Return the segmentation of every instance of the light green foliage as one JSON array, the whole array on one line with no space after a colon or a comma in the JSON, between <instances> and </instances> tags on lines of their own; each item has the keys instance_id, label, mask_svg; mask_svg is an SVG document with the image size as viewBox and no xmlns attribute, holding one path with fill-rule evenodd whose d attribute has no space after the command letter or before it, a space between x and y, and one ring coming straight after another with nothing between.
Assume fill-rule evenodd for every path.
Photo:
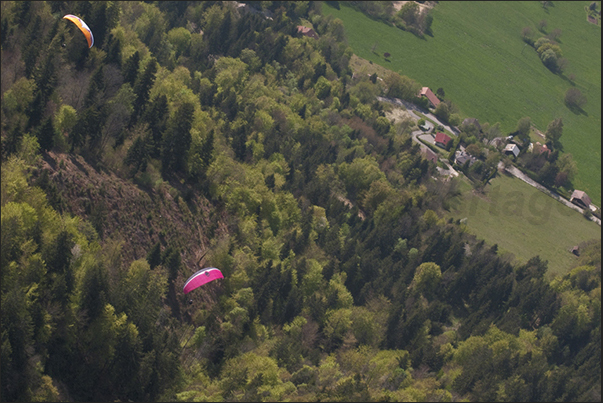
<instances>
[{"instance_id":1,"label":"light green foliage","mask_svg":"<svg viewBox=\"0 0 603 403\"><path fill-rule=\"evenodd\" d=\"M418 251L417 249L413 247L408 252L408 257L409 261L414 262L418 255Z\"/></svg>"},{"instance_id":2,"label":"light green foliage","mask_svg":"<svg viewBox=\"0 0 603 403\"><path fill-rule=\"evenodd\" d=\"M420 84L406 76L402 76L399 74L394 72L390 72L384 79L385 84L388 89L387 95L390 97L394 97L409 100L416 96L419 92L421 88Z\"/></svg>"},{"instance_id":3,"label":"light green foliage","mask_svg":"<svg viewBox=\"0 0 603 403\"><path fill-rule=\"evenodd\" d=\"M523 117L518 121L517 125L516 130L521 138L524 138L528 136L531 126L531 121L530 117Z\"/></svg>"},{"instance_id":4,"label":"light green foliage","mask_svg":"<svg viewBox=\"0 0 603 403\"><path fill-rule=\"evenodd\" d=\"M4 92L2 102L3 113L7 114L16 113L23 113L28 105L33 99L34 90L36 89L36 85L33 79L28 79L24 77L20 77L11 87L11 88Z\"/></svg>"},{"instance_id":5,"label":"light green foliage","mask_svg":"<svg viewBox=\"0 0 603 403\"><path fill-rule=\"evenodd\" d=\"M191 40L191 33L186 28L182 27L174 28L167 33L167 38L170 43L174 46L176 53L176 58L187 50L186 49L190 46Z\"/></svg>"},{"instance_id":6,"label":"light green foliage","mask_svg":"<svg viewBox=\"0 0 603 403\"><path fill-rule=\"evenodd\" d=\"M346 334L351 329L352 321L352 310L348 308L342 308L340 309L331 309L326 311L326 320L324 330L324 334L333 342L342 341Z\"/></svg>"},{"instance_id":7,"label":"light green foliage","mask_svg":"<svg viewBox=\"0 0 603 403\"><path fill-rule=\"evenodd\" d=\"M165 23L163 15L159 9L155 5L146 3L141 3L143 10L143 12L136 20L133 27L138 37L142 39L149 48L151 43L156 44L160 41L162 36L166 36L165 29ZM151 49L152 52L155 49Z\"/></svg>"},{"instance_id":8,"label":"light green foliage","mask_svg":"<svg viewBox=\"0 0 603 403\"><path fill-rule=\"evenodd\" d=\"M26 133L21 140L18 151L18 155L25 161L25 163L31 166L35 166L41 158L39 154L40 147L37 138L33 135Z\"/></svg>"},{"instance_id":9,"label":"light green foliage","mask_svg":"<svg viewBox=\"0 0 603 403\"><path fill-rule=\"evenodd\" d=\"M31 231L38 218L36 212L29 204L22 203L9 202L2 206L1 215L1 220L2 242L1 246L2 256L1 261L3 271L10 260L17 260L23 252L23 248L27 238L31 237Z\"/></svg>"},{"instance_id":10,"label":"light green foliage","mask_svg":"<svg viewBox=\"0 0 603 403\"><path fill-rule=\"evenodd\" d=\"M429 210L426 210L423 216L423 219L428 228L435 226L438 220L438 217L436 213L432 210L428 209Z\"/></svg>"},{"instance_id":11,"label":"light green foliage","mask_svg":"<svg viewBox=\"0 0 603 403\"><path fill-rule=\"evenodd\" d=\"M398 238L398 240L394 249L394 251L401 254L401 255L405 255L409 252L408 251L407 239Z\"/></svg>"},{"instance_id":12,"label":"light green foliage","mask_svg":"<svg viewBox=\"0 0 603 403\"><path fill-rule=\"evenodd\" d=\"M577 164L573 159L572 154L566 153L560 156L557 161L557 165L559 172L563 172L567 174L568 178L570 181L574 179L578 172Z\"/></svg>"},{"instance_id":13,"label":"light green foliage","mask_svg":"<svg viewBox=\"0 0 603 403\"><path fill-rule=\"evenodd\" d=\"M351 294L344 285L346 276L345 273L339 273L334 275L329 282L326 292L326 294L330 302L329 307L336 309L352 308L353 302L353 298Z\"/></svg>"},{"instance_id":14,"label":"light green foliage","mask_svg":"<svg viewBox=\"0 0 603 403\"><path fill-rule=\"evenodd\" d=\"M369 188L364 197L362 205L367 211L372 212L376 211L379 206L387 199L395 195L395 191L390 184L386 179L381 179L371 183Z\"/></svg>"},{"instance_id":15,"label":"light green foliage","mask_svg":"<svg viewBox=\"0 0 603 403\"><path fill-rule=\"evenodd\" d=\"M61 134L66 132L68 133L75 125L77 121L77 113L75 109L69 105L63 104L55 115L54 122L56 128ZM131 100L133 101L134 96Z\"/></svg>"},{"instance_id":16,"label":"light green foliage","mask_svg":"<svg viewBox=\"0 0 603 403\"><path fill-rule=\"evenodd\" d=\"M314 259L308 259L307 262L308 267L306 273L302 279L301 289L305 299L309 297L316 292L319 291L323 282L322 267L318 261Z\"/></svg>"},{"instance_id":17,"label":"light green foliage","mask_svg":"<svg viewBox=\"0 0 603 403\"><path fill-rule=\"evenodd\" d=\"M56 386L55 386L51 377L47 375L43 375L41 378L41 383L35 391L32 397L32 402L60 401L60 399L58 390Z\"/></svg>"},{"instance_id":18,"label":"light green foliage","mask_svg":"<svg viewBox=\"0 0 603 403\"><path fill-rule=\"evenodd\" d=\"M323 76L321 76L317 81L314 88L316 92L316 96L320 99L324 99L331 94L331 83Z\"/></svg>"},{"instance_id":19,"label":"light green foliage","mask_svg":"<svg viewBox=\"0 0 603 403\"><path fill-rule=\"evenodd\" d=\"M366 121L367 120L371 118L373 114L373 112L370 106L362 103L358 103L354 109L354 113L362 119Z\"/></svg>"},{"instance_id":20,"label":"light green foliage","mask_svg":"<svg viewBox=\"0 0 603 403\"><path fill-rule=\"evenodd\" d=\"M329 355L322 360L318 368L317 385L329 389L334 387L339 379L342 375L342 372L340 370L340 366L333 355Z\"/></svg>"},{"instance_id":21,"label":"light green foliage","mask_svg":"<svg viewBox=\"0 0 603 403\"><path fill-rule=\"evenodd\" d=\"M362 80L355 86L350 89L350 93L358 98L362 103L371 104L374 102L375 98L378 94L379 91L377 86L373 84L367 80Z\"/></svg>"},{"instance_id":22,"label":"light green foliage","mask_svg":"<svg viewBox=\"0 0 603 403\"><path fill-rule=\"evenodd\" d=\"M437 106L434 112L434 115L439 118L439 119L445 123L448 123L450 116L450 110L449 105L443 102L440 102Z\"/></svg>"},{"instance_id":23,"label":"light green foliage","mask_svg":"<svg viewBox=\"0 0 603 403\"><path fill-rule=\"evenodd\" d=\"M244 86L248 77L247 64L237 58L226 57L222 57L215 62L216 77L215 82L218 86L218 92L226 92L231 88L238 90Z\"/></svg>"},{"instance_id":24,"label":"light green foliage","mask_svg":"<svg viewBox=\"0 0 603 403\"><path fill-rule=\"evenodd\" d=\"M563 129L563 122L562 118L557 118L559 119L555 119L548 124L547 129L545 135L546 135L546 139L552 141L554 145L555 143L559 142L562 135Z\"/></svg>"},{"instance_id":25,"label":"light green foliage","mask_svg":"<svg viewBox=\"0 0 603 403\"><path fill-rule=\"evenodd\" d=\"M149 99L153 99L158 96L162 95L166 95L168 102L171 106L170 110L174 113L182 104L189 103L196 106L198 103L198 98L190 88L191 79L189 70L183 66L178 66L173 71L163 68L159 68L155 80L154 84L150 92Z\"/></svg>"},{"instance_id":26,"label":"light green foliage","mask_svg":"<svg viewBox=\"0 0 603 403\"><path fill-rule=\"evenodd\" d=\"M378 165L374 158L371 157L355 158L351 163L342 163L339 167L339 176L345 185L348 192L354 194L358 194L363 191L368 190L372 182L382 179L385 179L385 174L380 170Z\"/></svg>"},{"instance_id":27,"label":"light green foliage","mask_svg":"<svg viewBox=\"0 0 603 403\"><path fill-rule=\"evenodd\" d=\"M430 294L438 286L441 279L441 271L440 266L432 262L424 262L417 268L410 287L415 289L419 292Z\"/></svg>"},{"instance_id":28,"label":"light green foliage","mask_svg":"<svg viewBox=\"0 0 603 403\"><path fill-rule=\"evenodd\" d=\"M116 314L115 309L112 305L106 304L103 308L101 314L90 325L82 340L88 346L90 357L94 359L94 366L100 368L108 364L113 360L116 350L116 345L120 333L131 332L137 338L138 332L135 326L127 322L127 316L124 314Z\"/></svg>"},{"instance_id":29,"label":"light green foliage","mask_svg":"<svg viewBox=\"0 0 603 403\"><path fill-rule=\"evenodd\" d=\"M247 64L251 72L257 72L261 66L261 61L254 50L246 48L241 51L240 58L243 62Z\"/></svg>"},{"instance_id":30,"label":"light green foliage","mask_svg":"<svg viewBox=\"0 0 603 403\"><path fill-rule=\"evenodd\" d=\"M274 388L280 386L282 382L278 375L280 371L276 361L272 358L260 355L253 352L249 352L232 359L226 362L220 376L221 380L221 388L226 395L243 393L252 387L257 389L258 393L267 392L270 396Z\"/></svg>"},{"instance_id":31,"label":"light green foliage","mask_svg":"<svg viewBox=\"0 0 603 403\"><path fill-rule=\"evenodd\" d=\"M119 306L138 327L146 334L152 330L162 307L162 302L167 292L168 283L167 278L163 272L151 269L145 258L132 262L126 277L120 285L118 293L120 302Z\"/></svg>"},{"instance_id":32,"label":"light green foliage","mask_svg":"<svg viewBox=\"0 0 603 403\"><path fill-rule=\"evenodd\" d=\"M192 337L191 346L195 348L200 348L207 336L207 334L205 326L200 326L195 329L195 333Z\"/></svg>"}]
</instances>

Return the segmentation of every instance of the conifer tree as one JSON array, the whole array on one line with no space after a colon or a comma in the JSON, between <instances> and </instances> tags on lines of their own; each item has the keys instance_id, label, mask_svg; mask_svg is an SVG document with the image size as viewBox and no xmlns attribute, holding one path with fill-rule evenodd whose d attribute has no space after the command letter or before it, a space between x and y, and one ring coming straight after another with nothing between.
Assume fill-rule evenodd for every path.
<instances>
[{"instance_id":1,"label":"conifer tree","mask_svg":"<svg viewBox=\"0 0 603 403\"><path fill-rule=\"evenodd\" d=\"M161 264L161 247L160 242L157 242L152 248L147 255L146 259L149 264L150 268L152 269L156 267L160 264Z\"/></svg>"},{"instance_id":2,"label":"conifer tree","mask_svg":"<svg viewBox=\"0 0 603 403\"><path fill-rule=\"evenodd\" d=\"M133 123L135 123L142 112L148 100L150 91L154 83L157 70L157 61L153 56L146 66L142 75L137 81L133 89L136 96L134 104L134 111L132 115Z\"/></svg>"},{"instance_id":3,"label":"conifer tree","mask_svg":"<svg viewBox=\"0 0 603 403\"><path fill-rule=\"evenodd\" d=\"M139 65L140 59L140 55L137 50L133 55L128 58L123 67L122 74L123 74L124 82L129 84L134 87L138 74Z\"/></svg>"},{"instance_id":4,"label":"conifer tree","mask_svg":"<svg viewBox=\"0 0 603 403\"><path fill-rule=\"evenodd\" d=\"M124 163L133 167L132 174L136 174L139 171L143 172L146 171L149 155L146 142L141 135L135 141L131 147L128 150Z\"/></svg>"},{"instance_id":5,"label":"conifer tree","mask_svg":"<svg viewBox=\"0 0 603 403\"><path fill-rule=\"evenodd\" d=\"M186 165L186 159L192 139L190 131L191 130L194 110L194 105L190 103L184 103L176 112L165 135L162 153L162 171L165 175L169 172L184 172Z\"/></svg>"},{"instance_id":6,"label":"conifer tree","mask_svg":"<svg viewBox=\"0 0 603 403\"><path fill-rule=\"evenodd\" d=\"M54 142L55 131L53 122L52 117L48 117L40 127L37 131L36 135L41 149L45 151L52 149Z\"/></svg>"}]
</instances>

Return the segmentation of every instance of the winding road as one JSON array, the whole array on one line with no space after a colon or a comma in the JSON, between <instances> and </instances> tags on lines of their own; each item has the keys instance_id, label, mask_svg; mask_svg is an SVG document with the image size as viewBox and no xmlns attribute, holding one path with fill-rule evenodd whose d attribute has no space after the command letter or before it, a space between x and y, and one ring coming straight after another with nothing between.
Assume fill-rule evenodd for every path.
<instances>
[{"instance_id":1,"label":"winding road","mask_svg":"<svg viewBox=\"0 0 603 403\"><path fill-rule=\"evenodd\" d=\"M584 210L558 194L549 190L545 187L530 178L520 170L514 166L505 168L503 163L499 161L498 170L503 170L525 182L567 206L583 214ZM450 133L455 135L459 133L458 130L442 123L432 114L423 110L417 106L409 102L396 98L389 98L377 96L377 99L382 102L387 102L400 107L404 107L412 118L416 121L422 118L414 112L421 113L441 126ZM411 133L413 141L417 142L423 151L427 147L420 141L419 137L423 140L435 144L432 135L426 135L422 130L418 130ZM441 158L438 160L447 165L448 171L438 167L438 172L443 175L454 176L459 176L459 174L450 164L447 159ZM601 227L601 220L593 215L589 218ZM429 133L434 127L430 127L427 132Z\"/></svg>"}]
</instances>

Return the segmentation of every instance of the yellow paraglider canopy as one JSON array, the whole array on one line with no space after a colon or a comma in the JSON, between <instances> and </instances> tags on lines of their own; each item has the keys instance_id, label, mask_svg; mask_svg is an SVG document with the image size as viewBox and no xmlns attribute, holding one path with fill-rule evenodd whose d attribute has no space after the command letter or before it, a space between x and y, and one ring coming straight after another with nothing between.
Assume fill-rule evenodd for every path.
<instances>
[{"instance_id":1,"label":"yellow paraglider canopy","mask_svg":"<svg viewBox=\"0 0 603 403\"><path fill-rule=\"evenodd\" d=\"M70 14L63 16L63 19L66 19L71 21L79 28L86 38L87 41L90 49L93 46L94 42L94 38L92 33L90 29L86 23L83 20L76 16Z\"/></svg>"}]
</instances>

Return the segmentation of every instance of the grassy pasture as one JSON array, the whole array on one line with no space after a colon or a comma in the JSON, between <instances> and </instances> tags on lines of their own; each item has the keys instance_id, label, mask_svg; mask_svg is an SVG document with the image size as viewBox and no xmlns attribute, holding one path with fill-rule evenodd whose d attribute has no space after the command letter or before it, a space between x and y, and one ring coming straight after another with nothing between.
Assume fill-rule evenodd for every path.
<instances>
[{"instance_id":1,"label":"grassy pasture","mask_svg":"<svg viewBox=\"0 0 603 403\"><path fill-rule=\"evenodd\" d=\"M571 153L580 170L574 182L575 188L586 191L596 205L601 206L601 27L587 23L584 7L590 2L556 2L545 11L539 2L458 2L439 2L433 10L432 36L420 39L410 33L371 19L340 2L338 10L326 3L322 3L322 12L343 20L351 49L360 57L412 78L433 90L442 87L447 95L459 108L462 117L477 117L481 122L500 123L504 132L513 131L519 118L529 116L538 129L544 131L551 120L562 116L564 123L564 132L561 140L565 151ZM546 34L556 28L561 28L560 46L569 63L564 75L554 75L543 65L534 49L521 40L521 29L527 26L533 28L535 38L544 35L537 30L538 22L543 19L547 20ZM575 113L568 109L563 102L565 91L573 85L589 98L583 112ZM573 84L566 78L573 73L576 77ZM387 61L383 56L384 51L391 54ZM370 50L376 44L376 52Z\"/></svg>"},{"instance_id":2,"label":"grassy pasture","mask_svg":"<svg viewBox=\"0 0 603 403\"><path fill-rule=\"evenodd\" d=\"M548 260L548 276L553 276L566 273L578 260L570 251L572 247L584 241L601 238L601 228L595 223L586 219L578 212L569 208L520 180L506 175L495 177L485 189L485 195L476 195L465 178L461 180L461 195L451 200L450 216L456 220L466 218L467 230L490 244L498 244L500 253L511 252L517 261L524 263L537 254L543 259Z\"/></svg>"}]
</instances>

